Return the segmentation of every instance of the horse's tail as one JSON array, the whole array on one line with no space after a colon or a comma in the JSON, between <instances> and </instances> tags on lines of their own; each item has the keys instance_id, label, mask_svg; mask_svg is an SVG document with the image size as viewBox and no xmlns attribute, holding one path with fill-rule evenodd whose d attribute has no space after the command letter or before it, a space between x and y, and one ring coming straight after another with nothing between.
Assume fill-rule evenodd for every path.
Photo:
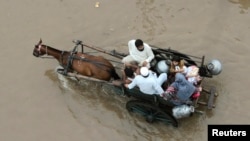
<instances>
[{"instance_id":1,"label":"horse's tail","mask_svg":"<svg viewBox=\"0 0 250 141\"><path fill-rule=\"evenodd\" d=\"M120 78L121 77L117 74L115 69L113 69L115 68L111 69L111 75L114 79L115 80L119 80Z\"/></svg>"}]
</instances>

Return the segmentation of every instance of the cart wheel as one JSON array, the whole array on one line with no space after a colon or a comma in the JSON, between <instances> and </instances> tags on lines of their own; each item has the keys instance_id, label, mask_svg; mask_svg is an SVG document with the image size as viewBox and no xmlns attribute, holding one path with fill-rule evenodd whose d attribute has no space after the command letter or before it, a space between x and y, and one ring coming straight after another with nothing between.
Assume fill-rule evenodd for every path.
<instances>
[{"instance_id":1,"label":"cart wheel","mask_svg":"<svg viewBox=\"0 0 250 141\"><path fill-rule=\"evenodd\" d=\"M163 122L167 124L171 124L175 127L178 127L178 123L176 119L170 114L153 105L144 102L139 100L132 100L128 102L127 101L126 107L129 112L132 112L137 113L145 117L147 122L151 123L155 121L158 121Z\"/></svg>"}]
</instances>

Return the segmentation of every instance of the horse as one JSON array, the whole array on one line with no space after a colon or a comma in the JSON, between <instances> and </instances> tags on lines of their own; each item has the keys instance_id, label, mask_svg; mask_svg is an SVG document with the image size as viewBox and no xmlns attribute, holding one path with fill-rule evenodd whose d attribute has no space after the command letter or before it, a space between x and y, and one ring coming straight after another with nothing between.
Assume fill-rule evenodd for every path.
<instances>
[{"instance_id":1,"label":"horse","mask_svg":"<svg viewBox=\"0 0 250 141\"><path fill-rule=\"evenodd\" d=\"M49 46L42 43L42 39L40 39L40 41L35 46L33 51L33 55L36 57L40 57L44 55L46 55L54 57L64 69L64 75L67 75L67 72L75 72L84 76L95 78L101 80L110 81L113 77L114 81L120 79L119 75L116 73L115 68L108 60L101 56L96 56L88 54L82 52L64 51L59 50Z\"/></svg>"}]
</instances>

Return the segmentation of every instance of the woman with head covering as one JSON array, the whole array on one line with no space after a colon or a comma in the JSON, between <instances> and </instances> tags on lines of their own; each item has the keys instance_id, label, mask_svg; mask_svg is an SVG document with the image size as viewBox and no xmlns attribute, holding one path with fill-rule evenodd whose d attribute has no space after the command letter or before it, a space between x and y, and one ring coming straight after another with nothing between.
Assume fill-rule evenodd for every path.
<instances>
[{"instance_id":1,"label":"woman with head covering","mask_svg":"<svg viewBox=\"0 0 250 141\"><path fill-rule=\"evenodd\" d=\"M175 105L180 105L185 103L189 101L192 94L193 94L197 91L201 91L201 88L196 88L193 84L186 80L185 76L184 75L180 73L176 73L175 77L175 81L170 85L166 91L167 92L162 95L163 96L165 100L166 98Z\"/></svg>"}]
</instances>

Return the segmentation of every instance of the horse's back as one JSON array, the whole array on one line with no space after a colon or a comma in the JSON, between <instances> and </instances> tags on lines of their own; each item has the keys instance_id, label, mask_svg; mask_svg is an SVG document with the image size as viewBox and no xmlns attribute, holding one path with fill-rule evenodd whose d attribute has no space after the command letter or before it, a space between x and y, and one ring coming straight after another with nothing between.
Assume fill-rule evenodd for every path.
<instances>
[{"instance_id":1,"label":"horse's back","mask_svg":"<svg viewBox=\"0 0 250 141\"><path fill-rule=\"evenodd\" d=\"M103 80L109 80L113 77L115 78L113 79L118 79L120 77L116 74L114 66L108 60L101 56L96 56L88 54L82 53L77 53L76 56L77 60L73 62L72 68L77 72L83 75L87 76L92 77Z\"/></svg>"},{"instance_id":2,"label":"horse's back","mask_svg":"<svg viewBox=\"0 0 250 141\"><path fill-rule=\"evenodd\" d=\"M101 63L105 64L105 65L113 68L113 67L112 63L102 56L96 56L84 53L78 53L77 56L81 56L85 58L85 59L93 62L95 62L99 63L97 62Z\"/></svg>"}]
</instances>

